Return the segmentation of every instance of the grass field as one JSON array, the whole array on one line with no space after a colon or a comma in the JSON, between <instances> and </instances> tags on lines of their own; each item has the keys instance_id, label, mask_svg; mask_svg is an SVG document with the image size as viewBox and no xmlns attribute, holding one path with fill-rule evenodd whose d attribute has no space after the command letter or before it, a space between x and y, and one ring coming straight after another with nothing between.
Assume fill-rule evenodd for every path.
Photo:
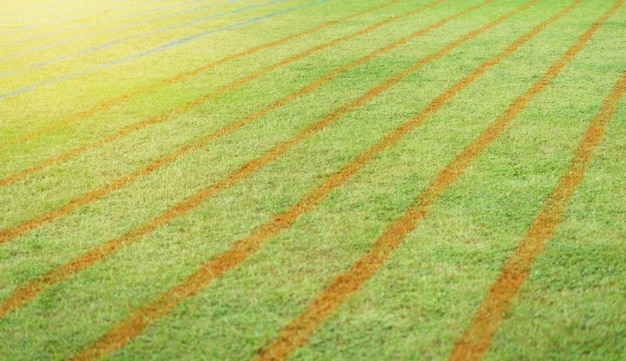
<instances>
[{"instance_id":1,"label":"grass field","mask_svg":"<svg viewBox=\"0 0 626 361\"><path fill-rule=\"evenodd\" d=\"M0 3L0 360L626 360L626 0L110 0L21 0Z\"/></svg>"}]
</instances>

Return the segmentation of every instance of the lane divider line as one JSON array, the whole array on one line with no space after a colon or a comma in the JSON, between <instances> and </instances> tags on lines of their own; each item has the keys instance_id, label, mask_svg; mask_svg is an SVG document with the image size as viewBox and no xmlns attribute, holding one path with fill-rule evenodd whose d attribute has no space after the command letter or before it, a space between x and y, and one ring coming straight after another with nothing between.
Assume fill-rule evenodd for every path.
<instances>
[{"instance_id":1,"label":"lane divider line","mask_svg":"<svg viewBox=\"0 0 626 361\"><path fill-rule=\"evenodd\" d=\"M225 5L247 0L228 0L218 3L213 3L194 8L176 11L171 13L167 13L156 17L137 21L94 32L77 34L64 39L52 42L48 42L44 45L34 48L0 56L0 61L5 60L43 50L72 41L106 33L149 22L171 17L189 12L196 11L219 5ZM54 31L44 32L38 34L30 37L13 39L11 42L0 44L0 48L23 43L62 33L73 32L92 26L93 24L88 23ZM108 23L130 18L174 8L179 8L193 4L205 2L207 0L193 0L188 2L160 7L153 7L149 9L108 19L102 19ZM135 3L133 6L140 5ZM145 5L153 3L151 2Z\"/></svg>"},{"instance_id":2,"label":"lane divider line","mask_svg":"<svg viewBox=\"0 0 626 361\"><path fill-rule=\"evenodd\" d=\"M255 253L271 238L291 225L301 215L315 207L326 195L349 179L379 153L393 144L404 135L419 126L420 121L413 122L408 121L386 136L378 143L360 155L352 162L325 181L322 185L311 191L300 200L296 205L276 216L269 222L261 226L251 235L239 241L229 250L203 266L183 282L177 285L161 296L155 301L133 313L106 334L97 342L81 352L73 360L83 360L99 358L122 347L130 340L135 338L154 322L170 313L176 306L194 295L223 273L237 266L250 256ZM431 107L427 107L422 113L426 117L437 111L446 101L443 96L438 100L433 102ZM537 2L533 1L524 6L517 9L483 28L483 31L499 23L503 20ZM460 83L467 87L468 82Z\"/></svg>"},{"instance_id":3,"label":"lane divider line","mask_svg":"<svg viewBox=\"0 0 626 361\"><path fill-rule=\"evenodd\" d=\"M452 361L463 360L480 360L490 346L492 339L504 317L508 312L512 301L527 278L536 258L542 253L545 243L550 237L559 223L568 202L584 176L585 172L593 158L595 150L601 141L605 131L626 91L626 72L624 72L616 83L613 89L604 99L596 115L591 121L587 130L580 141L568 168L545 201L541 209L533 221L523 240L519 243L504 265L501 271L478 307L470 323L457 342L448 360Z\"/></svg>"},{"instance_id":4,"label":"lane divider line","mask_svg":"<svg viewBox=\"0 0 626 361\"><path fill-rule=\"evenodd\" d=\"M335 277L330 283L310 304L303 312L283 328L271 344L260 352L254 360L284 360L296 349L305 345L311 333L320 327L325 320L351 295L355 292L381 268L394 251L403 243L407 234L414 230L418 222L426 216L431 206L448 186L455 182L462 173L525 107L525 106L557 76L563 68L582 48L608 16L604 16L578 39L571 48L548 69L541 79L532 85L524 94L519 97L477 138L440 172L437 176L419 195L415 201L404 214L386 228L370 250L360 257L349 270ZM606 15L611 14L619 8L614 7ZM617 5L621 6L624 0L620 0Z\"/></svg>"},{"instance_id":5,"label":"lane divider line","mask_svg":"<svg viewBox=\"0 0 626 361\"><path fill-rule=\"evenodd\" d=\"M267 49L281 45L287 42L322 30L326 28L392 5L403 0L392 0L387 2L344 17L324 23L316 27L264 44L257 46L206 64L200 67L184 72L180 73L175 76L104 102L86 110L81 111L63 119L48 125L41 129L10 142L6 143L0 144L0 149L12 146L26 142L44 134L108 109L137 97L158 89L184 80L229 62L258 52ZM0 180L0 186L8 184Z\"/></svg>"},{"instance_id":6,"label":"lane divider line","mask_svg":"<svg viewBox=\"0 0 626 361\"><path fill-rule=\"evenodd\" d=\"M0 94L0 100L20 95L42 87L58 83L113 66L124 63L149 55L183 44L187 43L193 40L216 33L228 31L232 29L267 19L290 12L296 11L304 8L325 3L330 0L317 0L315 1L288 8L226 26L221 28L209 30L169 42L165 44L125 57L87 68L80 71L53 78L26 86L7 92Z\"/></svg>"},{"instance_id":7,"label":"lane divider line","mask_svg":"<svg viewBox=\"0 0 626 361\"><path fill-rule=\"evenodd\" d=\"M59 217L70 213L82 206L95 201L114 191L119 189L135 181L139 178L146 176L166 165L174 162L182 156L206 146L210 141L227 135L252 122L276 108L281 107L298 98L313 91L342 73L409 41L425 34L443 25L454 18L463 15L460 13L450 18L442 20L424 29L407 36L337 69L328 73L298 90L279 99L243 118L220 128L207 135L197 138L191 142L184 145L177 150L152 162L133 172L122 176L107 184L72 199L60 207L22 222L18 225L0 230L0 246L25 233L50 222ZM389 18L374 26L381 26L404 17L412 16L447 0L439 0L432 3L404 14Z\"/></svg>"},{"instance_id":8,"label":"lane divider line","mask_svg":"<svg viewBox=\"0 0 626 361\"><path fill-rule=\"evenodd\" d=\"M169 31L175 29L187 27L195 24L213 19L241 13L250 10L281 3L288 0L272 0L267 2L241 7L230 11L201 17L182 24L178 24L163 28L152 30L122 38L115 39L100 45L90 47L71 54L60 55L53 58L49 59L17 69L8 70L0 73L0 78L5 77L24 72L33 70L62 61L75 58L84 55L104 50L119 44L144 37Z\"/></svg>"},{"instance_id":9,"label":"lane divider line","mask_svg":"<svg viewBox=\"0 0 626 361\"><path fill-rule=\"evenodd\" d=\"M448 53L464 41L456 41L443 49L420 60L410 67L372 88L361 97L343 106L289 139L273 147L265 154L244 164L238 169L175 205L163 213L134 229L118 237L114 238L59 267L54 269L22 286L17 288L7 297L0 301L0 318L5 316L8 312L21 306L52 285L62 282L94 264L104 260L118 250L128 246L138 241L145 236L174 219L183 215L196 208L210 197L231 187L241 180L249 176L290 149L304 140L321 131L350 111L372 99L416 70L435 59ZM504 21L504 16L494 22L477 30L462 38L468 41L474 36ZM483 3L473 7L478 8L495 1L488 0ZM531 0L525 8L539 0Z\"/></svg>"}]
</instances>

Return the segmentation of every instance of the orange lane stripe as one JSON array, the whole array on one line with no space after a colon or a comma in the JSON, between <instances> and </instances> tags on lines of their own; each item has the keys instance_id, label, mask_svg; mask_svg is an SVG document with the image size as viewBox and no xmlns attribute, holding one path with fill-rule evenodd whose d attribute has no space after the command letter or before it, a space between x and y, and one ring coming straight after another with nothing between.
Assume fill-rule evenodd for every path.
<instances>
[{"instance_id":1,"label":"orange lane stripe","mask_svg":"<svg viewBox=\"0 0 626 361\"><path fill-rule=\"evenodd\" d=\"M209 101L228 91L232 90L245 84L261 76L279 68L302 59L324 49L338 44L342 42L365 34L381 27L391 22L401 18L410 16L422 11L422 8L418 8L407 13L393 16L387 19L351 34L347 35L319 45L243 77L223 86L209 94L199 97L184 104L160 114L149 118L140 122L131 124L124 127L116 133L83 146L78 147L74 149L48 159L40 163L18 172L10 175L0 180L0 186L6 186L24 178L32 173L67 160L87 151L93 149L100 147L140 130L164 121L176 114L180 114ZM431 7L443 2L447 0L438 0L426 6Z\"/></svg>"},{"instance_id":2,"label":"orange lane stripe","mask_svg":"<svg viewBox=\"0 0 626 361\"><path fill-rule=\"evenodd\" d=\"M526 279L537 256L542 252L545 242L550 236L560 221L561 216L569 200L582 179L598 145L602 138L607 125L612 118L622 97L626 91L626 72L624 72L613 89L604 100L597 114L592 120L586 132L575 151L574 156L569 167L544 203L542 208L534 220L526 235L506 262L496 280L477 309L470 324L457 342L448 360L480 360L490 346L492 338L497 330L513 299Z\"/></svg>"},{"instance_id":3,"label":"orange lane stripe","mask_svg":"<svg viewBox=\"0 0 626 361\"><path fill-rule=\"evenodd\" d=\"M367 92L359 98L343 106L289 139L273 147L264 155L246 163L237 170L177 204L165 212L155 217L149 221L117 238L112 239L80 256L17 289L6 298L0 301L0 318L12 310L19 307L50 286L63 281L86 268L104 259L116 251L133 243L172 220L189 212L214 195L229 188L286 152L297 144L317 133L338 120L349 111L362 105L395 84L414 71L437 58L448 53L461 43L457 41L438 52L420 60L409 68L384 81ZM488 0L464 11L468 12L493 2L493 0ZM475 35L490 28L486 26L471 33ZM499 19L492 26L504 21ZM472 38L465 36L466 41ZM532 4L539 0L532 0Z\"/></svg>"},{"instance_id":4,"label":"orange lane stripe","mask_svg":"<svg viewBox=\"0 0 626 361\"><path fill-rule=\"evenodd\" d=\"M392 5L403 0L392 0L392 1L378 5L368 9L334 20L324 23L314 28L299 33L293 34L269 43L258 46L252 48L204 65L195 69L184 72L172 77L159 82L139 89L135 91L107 101L88 109L74 114L61 120L48 125L45 127L8 143L0 144L0 149L26 142L44 134L112 107L139 96L196 75L231 61L256 53L260 51L280 45L294 39L311 34L324 29L330 26L344 22L363 15Z\"/></svg>"},{"instance_id":5,"label":"orange lane stripe","mask_svg":"<svg viewBox=\"0 0 626 361\"><path fill-rule=\"evenodd\" d=\"M578 52L590 38L597 29L618 7L616 7L589 30L583 34L567 52L551 66L541 79L537 82L523 95L516 99L494 123L438 174L435 180L421 192L417 199L404 214L387 228L371 249L356 262L349 271L337 276L301 314L284 328L270 345L259 353L256 360L284 360L297 348L306 344L310 334L322 324L337 308L344 301L364 283L371 278L403 241L406 235L414 229L419 221L428 213L430 207L444 190L458 178L467 167L499 134L510 121L543 89Z\"/></svg>"},{"instance_id":6,"label":"orange lane stripe","mask_svg":"<svg viewBox=\"0 0 626 361\"><path fill-rule=\"evenodd\" d=\"M257 251L271 238L284 229L288 228L299 216L309 211L334 189L341 185L357 172L379 153L390 146L421 123L424 118L436 111L454 94L450 92L447 97L442 95L429 106L422 111L421 120L416 118L400 126L393 132L384 137L381 141L360 155L353 161L328 179L321 185L308 193L296 204L289 209L276 216L269 222L259 227L249 236L240 240L228 251L222 254L199 269L185 281L175 286L152 303L130 315L117 326L105 334L100 340L77 355L73 360L84 360L98 358L121 348L129 341L141 334L150 324L172 311L177 305L195 294L201 289L228 270L237 266L249 256ZM516 12L528 7L535 1L505 16L511 16ZM457 93L464 87L455 88ZM472 81L465 81L465 87ZM501 22L497 20L494 24ZM486 25L485 30L490 27Z\"/></svg>"},{"instance_id":7,"label":"orange lane stripe","mask_svg":"<svg viewBox=\"0 0 626 361\"><path fill-rule=\"evenodd\" d=\"M212 140L226 135L254 121L265 114L276 108L283 106L291 101L312 91L328 82L341 73L359 65L398 46L425 34L441 26L468 11L468 9L442 20L428 27L396 41L348 64L334 70L297 91L277 100L244 118L223 127L209 134L199 138L183 146L176 151L156 160L134 172L120 177L112 182L84 194L71 200L63 206L23 222L13 227L0 230L0 246L25 233L50 222L59 217L70 213L82 206L95 201L114 191L126 186L141 177L146 176L162 167L175 161L180 157L203 147ZM436 2L421 8L422 11L436 4Z\"/></svg>"},{"instance_id":8,"label":"orange lane stripe","mask_svg":"<svg viewBox=\"0 0 626 361\"><path fill-rule=\"evenodd\" d=\"M265 165L278 157L300 142L322 130L339 119L346 113L370 100L399 81L410 73L405 70L375 87L356 100L340 108L293 137L282 143L277 145L264 155L246 163L237 170L206 188L184 200L160 215L119 237L109 240L103 244L76 258L61 267L57 268L17 289L7 297L0 302L0 317L21 306L51 285L61 282L88 267L104 259L114 252L135 242L170 221L194 209L207 199L218 193L227 189L236 183L252 174ZM430 56L419 61L410 68L415 70L436 58ZM442 56L459 44L458 41L446 47L447 51L436 53ZM467 12L493 2L493 0L488 0L483 3L472 8L465 10ZM477 31L471 33L478 35ZM487 30L484 26L482 31ZM463 38L470 40L467 36ZM539 0L532 0L533 3Z\"/></svg>"}]
</instances>

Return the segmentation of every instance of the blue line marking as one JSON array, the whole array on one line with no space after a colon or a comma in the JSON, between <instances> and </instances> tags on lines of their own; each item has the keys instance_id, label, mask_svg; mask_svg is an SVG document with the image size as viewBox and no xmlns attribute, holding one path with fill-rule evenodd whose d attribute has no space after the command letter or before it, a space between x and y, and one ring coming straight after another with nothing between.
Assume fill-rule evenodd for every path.
<instances>
[{"instance_id":1,"label":"blue line marking","mask_svg":"<svg viewBox=\"0 0 626 361\"><path fill-rule=\"evenodd\" d=\"M14 90L6 93L0 94L0 99L3 99L19 95L38 88L74 78L85 74L129 61L173 47L210 34L227 31L241 26L267 19L286 13L326 2L329 0L318 0L313 2L300 5L282 10L259 17L247 20L224 27L200 33L173 41L155 48L138 53L131 56L112 61L96 66L82 70L82 71L47 80Z\"/></svg>"},{"instance_id":2,"label":"blue line marking","mask_svg":"<svg viewBox=\"0 0 626 361\"><path fill-rule=\"evenodd\" d=\"M283 2L288 0L272 0L272 1L264 3L252 5L228 12L216 14L200 18L183 24L179 24L164 28L138 34L128 37L114 40L104 44L86 49L80 51L76 53L59 56L39 63L33 64L24 68L11 70L0 74L0 78L13 74L30 70L36 69L43 66L52 64L56 62L102 50L123 42L167 31L178 28L186 27L194 24L212 19L242 12L259 7L272 5ZM241 0L231 0L230 2L243 1Z\"/></svg>"},{"instance_id":3,"label":"blue line marking","mask_svg":"<svg viewBox=\"0 0 626 361\"><path fill-rule=\"evenodd\" d=\"M118 26L102 31L78 35L68 38L36 48L0 57L0 60L14 57L20 55L34 52L35 51L46 49L52 46L63 44L73 40L80 39L87 37L105 33L152 21L159 19L166 18L185 13L204 9L215 6L234 3L247 0L231 0L223 2L209 4L196 8L183 10L168 14L158 16L151 19L146 19ZM30 37L19 39L15 39L9 43L0 44L0 47L5 47L14 44L38 39L44 37L66 32L71 32L91 26L91 22L86 24L57 30L57 31L41 33ZM208 0L194 0L184 3L145 10L112 18L108 20L110 22L139 16L172 8L185 6L196 3L202 3ZM146 4L161 2L164 0L155 0Z\"/></svg>"}]
</instances>

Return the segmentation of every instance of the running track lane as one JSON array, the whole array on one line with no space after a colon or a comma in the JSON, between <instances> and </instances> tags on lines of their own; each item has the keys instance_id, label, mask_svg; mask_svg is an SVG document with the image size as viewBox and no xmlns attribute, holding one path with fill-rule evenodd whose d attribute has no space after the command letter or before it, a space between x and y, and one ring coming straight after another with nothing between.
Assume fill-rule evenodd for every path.
<instances>
[{"instance_id":1,"label":"running track lane","mask_svg":"<svg viewBox=\"0 0 626 361\"><path fill-rule=\"evenodd\" d=\"M334 189L346 181L379 153L393 144L404 135L419 126L421 120L406 122L374 146L359 156L351 163L327 180L324 184L310 192L293 207L277 216L272 221L261 226L250 236L240 241L229 251L223 254L200 269L184 282L171 289L154 302L132 314L123 322L111 330L95 344L85 350L72 360L92 359L107 353L114 347L120 347L130 339L137 337L146 328L157 319L165 316L180 303L192 296L222 273L244 261L248 256L256 252L266 242L282 230L288 227L302 214L313 208L327 195ZM581 1L577 0L561 12L558 15L536 27L495 58L483 64L481 74L500 60L529 40L547 24L568 12ZM434 101L422 111L422 120L435 112L453 96L472 82L467 77ZM522 8L518 8L516 12L528 7L531 3ZM475 78L481 75L477 73Z\"/></svg>"},{"instance_id":2,"label":"running track lane","mask_svg":"<svg viewBox=\"0 0 626 361\"><path fill-rule=\"evenodd\" d=\"M51 47L69 42L73 40L80 39L113 31L140 24L181 14L188 12L199 10L215 6L240 2L246 0L230 0L220 3L214 3L195 8L177 11L173 13L169 13L150 19L145 19L96 32L81 34L77 35L54 42L48 43L43 46L1 56L0 60L4 60L46 49ZM75 32L80 29L93 25L88 23L72 27L60 29L52 32L46 32L20 39L13 39L11 42L0 44L0 48L8 46L38 39L49 36L67 32ZM179 8L193 4L208 1L206 0L195 0L187 2L158 8L154 7L149 9L130 14L127 14L105 20L108 22L130 18L177 7Z\"/></svg>"},{"instance_id":3,"label":"running track lane","mask_svg":"<svg viewBox=\"0 0 626 361\"><path fill-rule=\"evenodd\" d=\"M624 0L620 0L616 5L607 12L585 32L577 40L564 55L551 65L541 78L519 97L477 138L437 175L434 181L427 186L403 215L385 229L372 248L353 264L350 270L337 276L311 303L301 314L284 327L271 344L260 352L255 359L256 361L267 360L284 360L296 349L305 345L311 333L319 327L351 294L355 292L380 269L392 253L403 243L404 239L428 213L430 207L447 187L456 181L461 174L525 107L531 100L549 84L582 48L601 25L616 11L622 6Z\"/></svg>"},{"instance_id":4,"label":"running track lane","mask_svg":"<svg viewBox=\"0 0 626 361\"><path fill-rule=\"evenodd\" d=\"M77 72L40 82L11 91L6 93L0 94L0 100L22 94L42 87L78 77L92 72L137 59L138 58L162 51L214 33L227 31L242 26L271 18L280 15L323 3L330 1L328 0L317 0L312 2L274 12L263 16L250 19L224 27L203 32L173 41L163 45L123 58L112 61Z\"/></svg>"},{"instance_id":5,"label":"running track lane","mask_svg":"<svg viewBox=\"0 0 626 361\"><path fill-rule=\"evenodd\" d=\"M535 260L542 252L545 244L558 224L568 202L584 175L604 134L606 127L612 118L626 90L626 72L624 72L616 83L612 91L605 97L599 110L596 115L591 121L587 130L577 147L570 165L545 201L526 234L504 265L500 273L476 311L472 320L457 342L448 360L452 361L473 360L480 360L489 347L503 317L507 314L512 301L525 281Z\"/></svg>"},{"instance_id":6,"label":"running track lane","mask_svg":"<svg viewBox=\"0 0 626 361\"><path fill-rule=\"evenodd\" d=\"M127 232L121 236L114 238L78 257L17 289L7 297L0 301L0 317L21 306L52 285L62 282L92 265L104 260L118 250L132 244L170 221L187 213L201 204L207 199L231 187L288 151L292 147L322 130L340 119L344 114L374 98L407 76L427 64L447 54L460 45L470 40L485 31L501 23L518 12L539 1L532 0L525 5L472 32L438 51L418 61L408 68L374 87L359 98L343 105L338 109L289 139L273 147L264 155L246 163L238 169L177 204L163 213L134 229ZM488 0L483 3L475 6L476 9L494 1ZM235 253L239 246L235 245Z\"/></svg>"},{"instance_id":7,"label":"running track lane","mask_svg":"<svg viewBox=\"0 0 626 361\"><path fill-rule=\"evenodd\" d=\"M164 121L173 115L181 113L201 104L207 102L228 91L232 90L276 69L299 60L314 53L336 44L340 42L363 34L383 25L398 16L393 16L379 23L353 33L322 44L261 69L227 84L208 94L199 97L172 109L143 120L139 122L130 124L123 127L115 133L108 136L49 158L42 162L20 171L10 174L5 177L0 179L0 186L6 186L22 179L35 172L51 166L65 161L89 150L97 148L117 140L139 130ZM428 6L445 1L446 0L437 0Z\"/></svg>"},{"instance_id":8,"label":"running track lane","mask_svg":"<svg viewBox=\"0 0 626 361\"><path fill-rule=\"evenodd\" d=\"M144 177L162 167L175 161L181 156L189 153L207 145L209 141L225 136L250 123L274 109L283 106L289 102L312 91L333 79L337 75L359 65L396 47L442 26L466 12L465 10L405 37L335 70L325 75L301 89L275 101L269 105L254 112L249 116L224 126L183 146L178 150L158 159L134 172L120 177L112 182L74 198L61 207L30 219L12 227L0 230L0 246L25 233L52 221L60 216L71 213L79 207L97 200L110 193L131 183L140 177ZM393 16L356 32L315 47L296 56L299 60L303 55L310 55L313 50L317 51L354 37L359 36L405 17L409 17L442 3L447 0L439 0L403 14ZM176 109L176 113L182 112L207 100L208 99L204 97L188 103ZM210 98L214 98L216 93L212 93ZM0 179L0 186L5 184ZM293 58L287 58L290 62ZM173 114L168 112L168 116Z\"/></svg>"},{"instance_id":9,"label":"running track lane","mask_svg":"<svg viewBox=\"0 0 626 361\"><path fill-rule=\"evenodd\" d=\"M136 34L128 37L116 39L100 45L81 50L75 53L63 55L24 67L25 68L15 69L1 73L0 74L0 78L23 72L33 70L65 60L75 58L79 56L84 55L103 50L122 43L144 37L164 32L171 30L190 26L202 22L217 18L240 13L249 10L280 3L289 0L272 0L267 2L263 3L246 6L231 11L205 16L182 24L178 24L167 27Z\"/></svg>"},{"instance_id":10,"label":"running track lane","mask_svg":"<svg viewBox=\"0 0 626 361\"><path fill-rule=\"evenodd\" d=\"M80 120L139 96L168 85L179 82L192 76L197 75L207 70L215 68L228 62L245 56L254 54L262 50L277 46L300 37L311 34L331 26L397 3L402 0L392 0L387 2L338 19L327 22L313 28L264 44L243 51L179 74L172 77L104 102L86 110L74 114L48 125L43 128L30 133L11 142L0 144L0 149L23 143L51 131ZM5 185L1 180L0 186Z\"/></svg>"}]
</instances>

